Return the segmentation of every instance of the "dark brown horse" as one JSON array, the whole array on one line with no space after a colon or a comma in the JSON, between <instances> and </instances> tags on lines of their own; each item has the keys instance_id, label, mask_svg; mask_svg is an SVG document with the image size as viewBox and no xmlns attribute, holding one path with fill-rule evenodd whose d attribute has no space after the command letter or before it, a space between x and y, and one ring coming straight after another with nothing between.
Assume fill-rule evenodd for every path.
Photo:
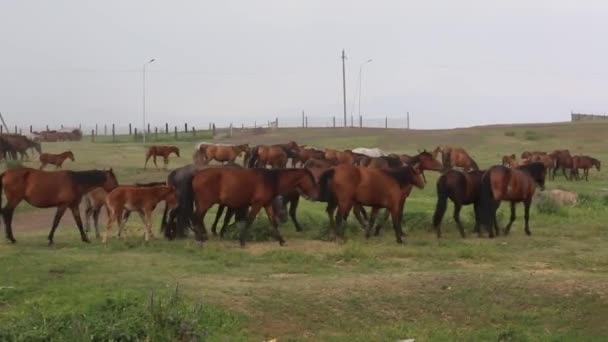
<instances>
[{"instance_id":1,"label":"dark brown horse","mask_svg":"<svg viewBox=\"0 0 608 342\"><path fill-rule=\"evenodd\" d=\"M479 170L477 163L473 159L464 149L460 147L455 147L442 145L438 147L433 151L433 155L436 156L440 153L442 154L442 163L444 168L447 169L455 167L459 167L463 168L465 172L472 170Z\"/></svg>"},{"instance_id":2,"label":"dark brown horse","mask_svg":"<svg viewBox=\"0 0 608 342\"><path fill-rule=\"evenodd\" d=\"M264 207L272 226L272 232L282 246L285 242L278 230L278 223L272 205L273 198L297 188L305 195L312 198L317 198L317 189L312 174L307 169L247 169L225 168L209 168L197 172L194 176L192 182L192 189L194 194L195 212L193 216L193 224L197 226L197 230L202 232L206 231L203 220L208 210L215 204L225 205L236 210L244 210L250 207L246 223L241 231L240 238L240 245L244 247L247 231L260 210Z\"/></svg>"},{"instance_id":3,"label":"dark brown horse","mask_svg":"<svg viewBox=\"0 0 608 342\"><path fill-rule=\"evenodd\" d=\"M567 180L571 180L566 172L567 169L571 171L573 167L572 158L571 154L570 154L569 150L566 149L562 150L556 150L548 155L555 161L555 166L552 173L552 179L555 179L555 175L557 170L561 168L564 176Z\"/></svg>"},{"instance_id":4,"label":"dark brown horse","mask_svg":"<svg viewBox=\"0 0 608 342\"><path fill-rule=\"evenodd\" d=\"M572 158L573 166L571 172L571 178L575 178L580 181L580 177L578 172L579 168L583 170L583 175L586 181L588 181L589 169L595 167L599 173L601 166L601 162L597 159L583 155L578 156L573 156Z\"/></svg>"},{"instance_id":5,"label":"dark brown horse","mask_svg":"<svg viewBox=\"0 0 608 342\"><path fill-rule=\"evenodd\" d=\"M144 238L147 242L150 238L154 238L151 227L151 217L154 210L160 201L165 201L169 209L175 208L177 202L175 189L173 186L161 185L140 187L140 186L125 185L114 188L106 197L106 204L108 208L108 220L103 239L103 243L107 242L108 233L111 229L113 224L117 222L119 226L118 236L120 237L125 225L123 221L123 211L129 212L134 211L138 212L145 226Z\"/></svg>"},{"instance_id":6,"label":"dark brown horse","mask_svg":"<svg viewBox=\"0 0 608 342\"><path fill-rule=\"evenodd\" d=\"M40 154L39 158L41 163L40 170L42 170L47 164L55 165L57 170L58 169L62 168L62 164L66 159L70 159L72 162L75 161L74 155L73 155L72 151L66 151L59 154L44 153Z\"/></svg>"},{"instance_id":7,"label":"dark brown horse","mask_svg":"<svg viewBox=\"0 0 608 342\"><path fill-rule=\"evenodd\" d=\"M465 232L460 220L460 212L463 205L474 204L475 222L475 226L474 231L478 232L480 219L479 214L481 181L484 171L477 170L468 172L463 172L455 170L449 170L440 176L437 182L437 196L438 198L435 211L433 218L433 225L436 231L437 238L441 238L441 222L447 208L447 200L450 199L454 204L454 210L453 217L463 238L465 237Z\"/></svg>"},{"instance_id":8,"label":"dark brown horse","mask_svg":"<svg viewBox=\"0 0 608 342\"><path fill-rule=\"evenodd\" d=\"M298 145L293 141L286 144L262 145L257 146L251 150L248 162L248 167L258 167L265 168L269 166L272 168L285 168L289 159L297 160L298 152Z\"/></svg>"},{"instance_id":9,"label":"dark brown horse","mask_svg":"<svg viewBox=\"0 0 608 342\"><path fill-rule=\"evenodd\" d=\"M301 163L300 164L300 165L304 165L307 161L314 159L321 160L325 159L325 151L311 147L301 146L299 146L297 150L297 162Z\"/></svg>"},{"instance_id":10,"label":"dark brown horse","mask_svg":"<svg viewBox=\"0 0 608 342\"><path fill-rule=\"evenodd\" d=\"M497 223L496 214L501 201L509 201L511 205L511 213L510 220L505 229L505 234L509 233L511 226L515 219L515 205L519 202L523 202L525 211L525 231L527 235L531 235L529 224L529 212L531 204L537 184L543 190L545 185L546 171L544 164L536 162L514 168L509 168L498 165L492 167L485 172L482 178L481 189L481 214L480 212L481 223L487 230L491 238L494 237L494 231L499 236L499 228ZM481 235L481 228L478 233Z\"/></svg>"},{"instance_id":11,"label":"dark brown horse","mask_svg":"<svg viewBox=\"0 0 608 342\"><path fill-rule=\"evenodd\" d=\"M333 222L333 210L327 210L330 222L331 236L335 235L335 225L338 225L342 236L345 221L351 209L356 205L372 206L372 210L369 223L366 232L366 237L370 237L374 222L380 208L386 208L390 212L397 243L403 243L402 221L403 207L407 196L411 190L412 185L420 188L424 188L424 182L418 170L413 167L402 167L394 169L381 169L357 167L352 165L343 164L324 172L321 176L319 184L320 188L320 198L328 201L333 207L338 209L336 223Z\"/></svg>"},{"instance_id":12,"label":"dark brown horse","mask_svg":"<svg viewBox=\"0 0 608 342\"><path fill-rule=\"evenodd\" d=\"M30 149L37 151L40 155L41 151L41 147L40 143L32 140L22 135L12 134L3 134L2 137L8 145L8 150L12 158L16 160L16 154L20 154L20 159L29 158L27 151Z\"/></svg>"},{"instance_id":13,"label":"dark brown horse","mask_svg":"<svg viewBox=\"0 0 608 342\"><path fill-rule=\"evenodd\" d=\"M48 237L49 244L53 244L54 233L66 209L71 210L80 233L82 241L89 242L83 227L80 215L79 205L84 194L97 187L103 187L106 191L110 191L118 185L112 169L105 171L94 170L88 171L57 171L51 172L41 171L29 168L15 168L6 171L0 175L0 185L4 190L8 204L1 210L6 228L6 236L9 241L15 242L12 231L12 222L14 210L23 199L34 207L43 208L57 207L51 230ZM2 190L0 187L0 195Z\"/></svg>"},{"instance_id":14,"label":"dark brown horse","mask_svg":"<svg viewBox=\"0 0 608 342\"><path fill-rule=\"evenodd\" d=\"M215 160L221 163L228 162L234 163L237 157L246 152L249 148L249 144L235 145L225 145L213 144L207 145L202 143L199 147L199 151L201 151L203 159L208 162L208 161Z\"/></svg>"},{"instance_id":15,"label":"dark brown horse","mask_svg":"<svg viewBox=\"0 0 608 342\"><path fill-rule=\"evenodd\" d=\"M157 156L162 156L165 169L169 162L169 156L173 153L178 157L180 157L180 151L178 147L169 145L153 145L148 147L145 160L144 169L146 169L148 160L152 157L154 165L158 168L156 161Z\"/></svg>"}]
</instances>

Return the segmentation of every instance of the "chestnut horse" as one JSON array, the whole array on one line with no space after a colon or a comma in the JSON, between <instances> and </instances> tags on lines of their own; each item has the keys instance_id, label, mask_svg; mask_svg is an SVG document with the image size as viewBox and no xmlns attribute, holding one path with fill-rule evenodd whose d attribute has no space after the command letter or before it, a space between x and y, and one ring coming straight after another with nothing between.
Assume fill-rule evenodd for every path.
<instances>
[{"instance_id":1,"label":"chestnut horse","mask_svg":"<svg viewBox=\"0 0 608 342\"><path fill-rule=\"evenodd\" d=\"M298 145L293 141L286 144L264 145L259 145L251 149L249 159L247 163L249 168L258 167L266 168L268 165L272 168L285 168L290 157L294 163L298 156Z\"/></svg>"},{"instance_id":2,"label":"chestnut horse","mask_svg":"<svg viewBox=\"0 0 608 342\"><path fill-rule=\"evenodd\" d=\"M325 159L334 162L338 164L358 164L363 159L368 159L370 158L362 154L355 153L350 150L339 151L334 149L325 149Z\"/></svg>"},{"instance_id":3,"label":"chestnut horse","mask_svg":"<svg viewBox=\"0 0 608 342\"><path fill-rule=\"evenodd\" d=\"M462 237L465 238L465 232L460 220L460 212L463 205L468 205L473 204L475 216L475 232L479 231L479 224L480 220L479 215L481 182L484 171L476 170L468 172L463 172L455 170L449 170L440 176L437 182L437 202L435 212L433 218L433 225L437 234L437 238L441 238L441 222L447 208L447 200L450 199L454 204L454 211L453 216Z\"/></svg>"},{"instance_id":4,"label":"chestnut horse","mask_svg":"<svg viewBox=\"0 0 608 342\"><path fill-rule=\"evenodd\" d=\"M392 169L383 169L356 167L352 165L343 164L326 171L322 174L319 182L320 194L319 198L327 200L334 210L337 206L338 212L335 224L333 220L333 210L328 210L330 225L331 235L335 235L335 226L340 227L340 235L344 238L344 227L345 221L351 209L355 205L371 206L372 210L366 232L366 237L370 236L374 222L380 208L387 208L390 212L397 243L403 243L402 218L405 200L413 185L421 189L424 187L424 182L418 170L414 167L403 167Z\"/></svg>"},{"instance_id":5,"label":"chestnut horse","mask_svg":"<svg viewBox=\"0 0 608 342\"><path fill-rule=\"evenodd\" d=\"M103 237L103 243L107 243L108 234L111 229L114 222L118 222L119 228L118 235L120 238L126 222L122 220L123 211L137 211L145 225L144 238L147 242L150 238L154 238L151 227L151 215L159 202L165 201L169 209L175 208L177 202L175 188L172 186L162 185L141 187L129 185L118 186L106 195L106 204L109 212L107 225Z\"/></svg>"},{"instance_id":6,"label":"chestnut horse","mask_svg":"<svg viewBox=\"0 0 608 342\"><path fill-rule=\"evenodd\" d=\"M546 176L546 170L543 163L535 162L527 165L519 166L515 168L509 168L498 165L492 167L485 172L482 178L480 199L481 203L481 213L480 211L481 224L487 229L490 238L494 237L494 230L499 236L499 229L496 217L496 213L501 201L505 200L511 202L511 213L510 220L505 229L505 235L509 233L511 226L515 219L515 205L519 202L523 202L525 211L525 231L527 235L531 235L529 224L529 212L537 183L543 191L544 189ZM479 235L483 234L479 229Z\"/></svg>"},{"instance_id":7,"label":"chestnut horse","mask_svg":"<svg viewBox=\"0 0 608 342\"><path fill-rule=\"evenodd\" d=\"M580 177L578 171L580 169L582 169L585 180L588 181L589 169L595 166L598 172L599 172L601 168L601 162L597 159L585 155L576 156L572 157L573 166L571 172L571 178L575 178L580 181Z\"/></svg>"},{"instance_id":8,"label":"chestnut horse","mask_svg":"<svg viewBox=\"0 0 608 342\"><path fill-rule=\"evenodd\" d=\"M166 168L169 162L169 156L173 153L178 157L180 157L180 152L178 147L169 145L153 145L148 147L145 160L144 169L146 169L148 160L152 157L154 165L158 168L156 161L156 156L163 156L164 167Z\"/></svg>"},{"instance_id":9,"label":"chestnut horse","mask_svg":"<svg viewBox=\"0 0 608 342\"><path fill-rule=\"evenodd\" d=\"M57 170L61 168L64 161L69 158L71 161L75 161L74 154L70 151L66 151L59 154L42 153L39 158L41 165L39 169L42 170L47 164L55 165Z\"/></svg>"},{"instance_id":10,"label":"chestnut horse","mask_svg":"<svg viewBox=\"0 0 608 342\"><path fill-rule=\"evenodd\" d=\"M514 163L516 163L516 155L514 154L510 154L512 155L504 155L502 158L502 163L501 165L510 167ZM524 159L523 156L522 159Z\"/></svg>"},{"instance_id":11,"label":"chestnut horse","mask_svg":"<svg viewBox=\"0 0 608 342\"><path fill-rule=\"evenodd\" d=\"M549 154L549 155L555 162L553 171L551 175L554 180L557 170L561 168L564 176L567 180L571 180L565 170L568 169L572 172L573 165L572 161L572 157L568 149L562 150L556 150Z\"/></svg>"},{"instance_id":12,"label":"chestnut horse","mask_svg":"<svg viewBox=\"0 0 608 342\"><path fill-rule=\"evenodd\" d=\"M471 170L480 170L477 164L462 147L455 147L440 145L433 151L433 155L436 156L440 153L442 154L442 164L445 169L449 169L455 167L459 167L463 168L465 172Z\"/></svg>"},{"instance_id":13,"label":"chestnut horse","mask_svg":"<svg viewBox=\"0 0 608 342\"><path fill-rule=\"evenodd\" d=\"M249 144L235 145L223 145L215 144L209 145L201 144L199 149L202 153L203 159L208 162L208 161L215 160L221 163L227 162L234 163L237 157L239 157L242 153L246 153L249 148Z\"/></svg>"},{"instance_id":14,"label":"chestnut horse","mask_svg":"<svg viewBox=\"0 0 608 342\"><path fill-rule=\"evenodd\" d=\"M325 159L325 151L311 147L299 146L297 150L297 160L302 166L308 161L312 159L322 160Z\"/></svg>"},{"instance_id":15,"label":"chestnut horse","mask_svg":"<svg viewBox=\"0 0 608 342\"><path fill-rule=\"evenodd\" d=\"M317 198L317 189L313 175L306 169L249 169L227 168L209 168L197 172L194 176L192 182L192 188L196 210L192 219L193 223L201 233L206 231L204 224L204 218L208 210L215 204L220 204L236 210L243 210L250 207L246 223L240 232L240 245L244 246L247 232L261 208L265 209L272 226L272 232L282 246L285 242L278 230L278 222L272 206L273 199L282 194L297 188L306 196L313 198Z\"/></svg>"},{"instance_id":16,"label":"chestnut horse","mask_svg":"<svg viewBox=\"0 0 608 342\"><path fill-rule=\"evenodd\" d=\"M534 153L536 154L533 154L527 159L528 163L533 162L540 162L544 164L548 174L552 174L551 173L555 166L555 162L554 158L546 154L538 153Z\"/></svg>"},{"instance_id":17,"label":"chestnut horse","mask_svg":"<svg viewBox=\"0 0 608 342\"><path fill-rule=\"evenodd\" d=\"M118 184L112 169L108 171L93 170L87 171L54 171L50 172L37 170L29 168L15 168L6 171L0 175L0 195L3 187L7 200L7 205L1 210L6 228L6 236L9 241L15 242L12 231L12 222L14 210L23 199L34 207L43 208L57 207L51 230L48 237L49 245L53 244L54 233L66 209L71 210L80 233L82 241L89 242L83 227L80 215L79 205L84 194L97 187L101 187L108 191L114 189Z\"/></svg>"}]
</instances>

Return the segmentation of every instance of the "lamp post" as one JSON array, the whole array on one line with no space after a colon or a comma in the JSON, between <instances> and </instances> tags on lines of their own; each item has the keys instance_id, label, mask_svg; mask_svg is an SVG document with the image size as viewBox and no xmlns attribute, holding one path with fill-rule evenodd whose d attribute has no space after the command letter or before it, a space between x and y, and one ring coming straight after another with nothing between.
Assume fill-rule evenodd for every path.
<instances>
[{"instance_id":1,"label":"lamp post","mask_svg":"<svg viewBox=\"0 0 608 342\"><path fill-rule=\"evenodd\" d=\"M146 66L154 62L156 60L151 58L148 62L144 63L143 68L143 95L142 99L143 103L143 125L142 129L143 143L144 145L146 142L146 98L145 100L146 94Z\"/></svg>"},{"instance_id":2,"label":"lamp post","mask_svg":"<svg viewBox=\"0 0 608 342\"><path fill-rule=\"evenodd\" d=\"M368 59L368 60L364 62L360 65L359 78L359 93L358 106L358 110L359 118L361 115L361 102L362 84L362 69L364 65L373 61L372 59Z\"/></svg>"}]
</instances>

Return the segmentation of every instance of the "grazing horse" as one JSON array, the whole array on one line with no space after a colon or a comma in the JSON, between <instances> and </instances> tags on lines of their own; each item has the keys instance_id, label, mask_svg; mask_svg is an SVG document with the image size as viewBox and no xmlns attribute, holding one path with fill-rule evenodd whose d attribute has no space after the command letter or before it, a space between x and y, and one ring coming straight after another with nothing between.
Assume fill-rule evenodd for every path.
<instances>
[{"instance_id":1,"label":"grazing horse","mask_svg":"<svg viewBox=\"0 0 608 342\"><path fill-rule=\"evenodd\" d=\"M499 236L499 229L496 217L496 213L501 201L505 200L511 202L511 213L510 220L505 229L505 236L509 233L511 226L515 219L515 205L519 202L523 202L525 211L525 231L527 235L531 235L529 224L529 212L537 183L543 191L544 190L546 174L546 170L543 163L536 162L514 168L508 168L498 165L492 167L485 172L482 178L480 199L482 208L480 213L481 223L487 229L490 238L494 237L494 229ZM483 234L479 229L479 235Z\"/></svg>"},{"instance_id":2,"label":"grazing horse","mask_svg":"<svg viewBox=\"0 0 608 342\"><path fill-rule=\"evenodd\" d=\"M6 134L2 136L8 145L11 156L15 160L17 152L20 156L20 160L24 160L24 157L29 159L27 152L30 149L37 151L40 155L41 151L41 147L40 143L32 140L22 135L10 134Z\"/></svg>"},{"instance_id":3,"label":"grazing horse","mask_svg":"<svg viewBox=\"0 0 608 342\"><path fill-rule=\"evenodd\" d=\"M12 231L12 222L14 210L23 199L34 207L43 208L57 207L51 230L48 237L49 245L53 245L53 237L60 220L68 207L71 210L80 233L82 241L89 242L83 227L80 215L79 206L83 195L95 188L100 187L107 191L113 190L118 184L112 169L108 171L93 170L89 171L56 171L50 172L37 170L29 168L15 168L6 171L0 175L0 195L3 186L7 201L7 205L1 210L6 228L6 236L9 241L15 242Z\"/></svg>"},{"instance_id":4,"label":"grazing horse","mask_svg":"<svg viewBox=\"0 0 608 342\"><path fill-rule=\"evenodd\" d=\"M210 145L206 145L202 144L204 145L200 145L199 150L202 152L203 160L207 161L215 160L221 163L227 162L234 163L237 157L249 150L249 144L235 145L222 145L216 144Z\"/></svg>"},{"instance_id":5,"label":"grazing horse","mask_svg":"<svg viewBox=\"0 0 608 342\"><path fill-rule=\"evenodd\" d=\"M527 159L528 163L535 162L540 162L544 164L548 174L552 174L551 173L555 166L555 160L550 156L548 154L534 153Z\"/></svg>"},{"instance_id":6,"label":"grazing horse","mask_svg":"<svg viewBox=\"0 0 608 342\"><path fill-rule=\"evenodd\" d=\"M108 220L103 239L103 243L107 242L108 233L111 229L115 221L119 226L118 236L121 237L122 230L124 229L125 223L122 218L124 209L129 212L134 211L138 212L145 226L144 238L147 242L150 238L154 238L151 227L151 215L159 202L165 201L169 209L175 208L177 202L175 189L173 186L161 185L141 187L129 185L118 186L106 195L106 204L108 208Z\"/></svg>"},{"instance_id":7,"label":"grazing horse","mask_svg":"<svg viewBox=\"0 0 608 342\"><path fill-rule=\"evenodd\" d=\"M474 204L475 222L475 231L479 231L479 224L480 220L479 215L481 179L485 171L476 170L468 172L463 172L455 170L449 170L440 176L437 182L437 196L438 198L435 211L433 218L433 225L437 234L437 238L441 238L441 222L447 208L447 203L448 197L454 204L454 210L453 217L463 238L465 237L465 232L460 220L460 212L463 205Z\"/></svg>"},{"instance_id":8,"label":"grazing horse","mask_svg":"<svg viewBox=\"0 0 608 342\"><path fill-rule=\"evenodd\" d=\"M180 157L180 152L178 147L169 145L162 146L160 145L153 145L148 147L145 160L144 169L146 169L148 160L152 157L154 165L158 168L156 161L156 156L162 156L163 158L164 166L166 169L169 162L169 156L173 153L178 157Z\"/></svg>"},{"instance_id":9,"label":"grazing horse","mask_svg":"<svg viewBox=\"0 0 608 342\"><path fill-rule=\"evenodd\" d=\"M351 209L355 205L371 206L372 210L366 232L366 237L370 236L374 222L380 208L386 208L390 212L397 243L403 243L402 218L405 200L410 191L412 185L422 189L424 186L424 182L417 168L413 167L402 167L394 169L381 169L357 167L352 165L343 164L326 171L322 174L319 182L320 192L319 198L327 200L330 204L328 211L330 223L331 234L335 236L335 226L340 227L340 233L343 238L345 221ZM333 214L337 206L338 212L335 224L333 220Z\"/></svg>"},{"instance_id":10,"label":"grazing horse","mask_svg":"<svg viewBox=\"0 0 608 342\"><path fill-rule=\"evenodd\" d=\"M244 246L247 231L260 210L264 207L272 226L272 232L282 246L285 242L278 230L278 222L272 204L274 198L293 189L299 189L303 195L313 198L317 198L317 189L313 175L306 169L248 169L226 168L209 168L197 172L192 181L192 188L196 210L193 216L193 222L199 231L206 231L203 221L207 211L215 204L220 204L236 210L243 210L250 207L246 223L240 233L240 245Z\"/></svg>"},{"instance_id":11,"label":"grazing horse","mask_svg":"<svg viewBox=\"0 0 608 342\"><path fill-rule=\"evenodd\" d=\"M567 180L570 180L566 172L566 169L572 170L573 166L572 157L568 149L563 150L556 150L549 154L549 155L555 162L553 171L551 175L554 180L557 170L561 168L564 176Z\"/></svg>"},{"instance_id":12,"label":"grazing horse","mask_svg":"<svg viewBox=\"0 0 608 342\"><path fill-rule=\"evenodd\" d=\"M440 152L442 155L442 164L445 169L449 169L455 167L459 167L463 168L465 172L467 172L472 169L473 170L480 170L477 164L474 160L463 148L459 147L455 147L440 145L432 152L436 157Z\"/></svg>"},{"instance_id":13,"label":"grazing horse","mask_svg":"<svg viewBox=\"0 0 608 342\"><path fill-rule=\"evenodd\" d=\"M66 151L59 154L44 153L40 154L39 158L41 163L40 170L42 170L47 164L55 165L57 170L61 168L64 161L69 158L72 162L75 161L74 154L70 151Z\"/></svg>"},{"instance_id":14,"label":"grazing horse","mask_svg":"<svg viewBox=\"0 0 608 342\"><path fill-rule=\"evenodd\" d=\"M572 158L573 166L571 172L571 178L575 178L580 181L580 178L578 172L579 168L583 170L584 177L586 181L588 181L589 169L595 166L599 173L601 166L601 162L597 159L588 156L582 155L580 156L573 156Z\"/></svg>"},{"instance_id":15,"label":"grazing horse","mask_svg":"<svg viewBox=\"0 0 608 342\"><path fill-rule=\"evenodd\" d=\"M259 167L265 168L269 166L272 168L285 168L290 157L294 163L298 156L298 144L292 141L286 144L262 145L257 146L251 151L248 163L248 168Z\"/></svg>"}]
</instances>

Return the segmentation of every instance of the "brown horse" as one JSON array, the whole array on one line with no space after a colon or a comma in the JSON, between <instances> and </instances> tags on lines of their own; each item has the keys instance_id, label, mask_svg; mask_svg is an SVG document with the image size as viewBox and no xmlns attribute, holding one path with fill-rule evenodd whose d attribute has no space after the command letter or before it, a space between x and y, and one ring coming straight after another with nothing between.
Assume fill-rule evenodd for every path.
<instances>
[{"instance_id":1,"label":"brown horse","mask_svg":"<svg viewBox=\"0 0 608 342\"><path fill-rule=\"evenodd\" d=\"M204 144L199 147L199 149L202 153L203 159L208 162L208 161L215 160L221 163L227 162L234 163L237 157L246 152L249 148L249 144L235 145L220 145L216 144L210 145L204 145Z\"/></svg>"},{"instance_id":2,"label":"brown horse","mask_svg":"<svg viewBox=\"0 0 608 342\"><path fill-rule=\"evenodd\" d=\"M42 153L39 158L41 163L40 170L42 170L47 164L55 165L57 170L61 168L64 161L69 158L72 162L75 161L74 154L70 151L66 151L59 154Z\"/></svg>"},{"instance_id":3,"label":"brown horse","mask_svg":"<svg viewBox=\"0 0 608 342\"><path fill-rule=\"evenodd\" d=\"M255 147L250 153L248 164L249 168L258 167L265 168L269 166L272 168L285 168L290 157L293 161L297 159L298 153L298 145L293 141L286 144L260 145Z\"/></svg>"},{"instance_id":4,"label":"brown horse","mask_svg":"<svg viewBox=\"0 0 608 342\"><path fill-rule=\"evenodd\" d=\"M516 163L516 155L514 154L510 154L512 155L504 155L502 158L502 163L501 165L510 167L515 161ZM522 159L524 159L523 157Z\"/></svg>"},{"instance_id":5,"label":"brown horse","mask_svg":"<svg viewBox=\"0 0 608 342\"><path fill-rule=\"evenodd\" d=\"M441 238L441 222L447 208L447 203L448 197L454 204L454 210L453 217L463 238L465 237L465 232L460 220L460 212L463 205L474 204L475 222L475 226L474 231L478 232L480 219L479 218L480 195L481 181L484 171L477 170L468 172L463 172L455 170L449 170L440 176L437 182L437 196L438 198L435 211L433 218L433 225L436 231L437 238Z\"/></svg>"},{"instance_id":6,"label":"brown horse","mask_svg":"<svg viewBox=\"0 0 608 342\"><path fill-rule=\"evenodd\" d=\"M342 237L345 221L352 207L358 204L372 207L369 223L366 232L366 237L370 237L374 222L380 208L387 208L390 212L397 243L403 243L402 218L404 204L407 196L411 190L411 184L422 189L424 184L419 171L413 167L402 167L394 169L381 169L357 167L352 165L343 164L324 172L321 176L319 183L320 187L320 198L328 201L334 210L327 210L330 222L331 235L335 235L335 225L339 226ZM334 225L333 219L333 213L337 206L338 212Z\"/></svg>"},{"instance_id":7,"label":"brown horse","mask_svg":"<svg viewBox=\"0 0 608 342\"><path fill-rule=\"evenodd\" d=\"M433 155L436 156L440 153L442 154L442 163L444 168L447 169L455 167L459 167L463 168L465 172L467 172L472 169L473 170L479 170L477 163L473 159L463 148L459 147L455 147L440 145L433 151Z\"/></svg>"},{"instance_id":8,"label":"brown horse","mask_svg":"<svg viewBox=\"0 0 608 342\"><path fill-rule=\"evenodd\" d=\"M3 134L2 137L8 145L8 151L13 159L16 159L16 153L20 154L20 159L24 161L24 157L29 159L27 152L30 148L34 150L41 154L41 147L40 143L32 140L22 135L12 134Z\"/></svg>"},{"instance_id":9,"label":"brown horse","mask_svg":"<svg viewBox=\"0 0 608 342\"><path fill-rule=\"evenodd\" d=\"M571 172L571 178L575 178L580 181L580 177L578 171L580 169L582 169L585 180L588 181L589 169L595 166L598 172L599 172L601 168L601 162L597 159L583 155L578 156L573 156L572 158L573 166Z\"/></svg>"},{"instance_id":10,"label":"brown horse","mask_svg":"<svg viewBox=\"0 0 608 342\"><path fill-rule=\"evenodd\" d=\"M154 165L158 168L156 161L156 156L162 156L163 158L164 166L166 169L169 162L169 156L173 153L178 157L180 157L180 151L178 147L169 145L153 145L148 147L145 160L144 169L146 169L148 160L152 157Z\"/></svg>"},{"instance_id":11,"label":"brown horse","mask_svg":"<svg viewBox=\"0 0 608 342\"><path fill-rule=\"evenodd\" d=\"M554 168L552 174L552 179L555 179L555 175L557 170L561 168L564 176L567 180L570 180L566 172L566 169L572 170L573 166L572 157L568 149L563 150L556 150L548 155L555 161Z\"/></svg>"},{"instance_id":12,"label":"brown horse","mask_svg":"<svg viewBox=\"0 0 608 342\"><path fill-rule=\"evenodd\" d=\"M276 169L272 170L264 169L211 168L210 168L196 172L192 181L192 190L194 194L194 201L196 209L192 220L200 233L205 232L204 218L208 210L215 204L225 205L236 210L243 210L250 207L246 223L241 231L240 238L241 247L245 245L247 231L260 210L264 207L272 226L272 232L282 246L285 242L278 230L278 223L272 205L273 198L297 188L306 196L313 198L317 198L317 191L312 173L305 169Z\"/></svg>"},{"instance_id":13,"label":"brown horse","mask_svg":"<svg viewBox=\"0 0 608 342\"><path fill-rule=\"evenodd\" d=\"M325 159L325 151L311 147L301 146L299 146L297 152L297 162L298 162L302 165L303 165L308 161L312 159L322 160Z\"/></svg>"},{"instance_id":14,"label":"brown horse","mask_svg":"<svg viewBox=\"0 0 608 342\"><path fill-rule=\"evenodd\" d=\"M325 159L331 161L335 162L338 164L348 164L352 165L358 163L360 159L364 159L366 156L354 153L350 150L341 151L333 149L325 149Z\"/></svg>"},{"instance_id":15,"label":"brown horse","mask_svg":"<svg viewBox=\"0 0 608 342\"><path fill-rule=\"evenodd\" d=\"M490 238L494 237L494 230L499 236L499 230L496 217L496 213L501 201L505 200L511 202L511 213L510 220L505 229L505 235L509 233L511 226L515 219L515 205L519 202L523 202L525 211L525 231L527 235L531 235L529 224L529 212L537 183L543 191L544 190L546 174L546 170L543 163L537 162L515 168L508 168L498 165L492 167L485 172L482 178L480 199L482 208L480 216L482 225L486 228L489 234ZM480 229L478 234L482 234Z\"/></svg>"},{"instance_id":16,"label":"brown horse","mask_svg":"<svg viewBox=\"0 0 608 342\"><path fill-rule=\"evenodd\" d=\"M83 228L79 209L79 205L84 194L97 187L103 187L106 191L110 191L118 185L112 169L105 171L94 170L88 171L57 171L51 172L41 171L29 168L15 168L6 171L0 175L0 195L3 187L7 200L7 204L2 210L3 217L6 228L6 236L9 241L15 242L12 231L12 222L14 210L23 199L34 207L43 208L57 207L51 230L48 237L49 244L53 244L53 237L60 220L67 208L71 210L80 233L82 241L89 242Z\"/></svg>"},{"instance_id":17,"label":"brown horse","mask_svg":"<svg viewBox=\"0 0 608 342\"><path fill-rule=\"evenodd\" d=\"M555 166L555 162L554 158L546 154L534 153L536 154L533 154L527 159L528 163L533 162L540 162L544 164L546 169L549 174L551 173Z\"/></svg>"},{"instance_id":18,"label":"brown horse","mask_svg":"<svg viewBox=\"0 0 608 342\"><path fill-rule=\"evenodd\" d=\"M120 237L125 224L122 219L123 211L137 211L145 225L144 238L147 242L150 238L154 238L151 227L151 216L158 203L162 201L166 202L169 209L175 208L177 203L175 188L173 186L161 185L145 187L127 185L125 186L118 186L106 195L106 204L108 208L108 221L103 238L103 243L107 242L108 233L111 229L115 221L119 226L118 236Z\"/></svg>"}]
</instances>

